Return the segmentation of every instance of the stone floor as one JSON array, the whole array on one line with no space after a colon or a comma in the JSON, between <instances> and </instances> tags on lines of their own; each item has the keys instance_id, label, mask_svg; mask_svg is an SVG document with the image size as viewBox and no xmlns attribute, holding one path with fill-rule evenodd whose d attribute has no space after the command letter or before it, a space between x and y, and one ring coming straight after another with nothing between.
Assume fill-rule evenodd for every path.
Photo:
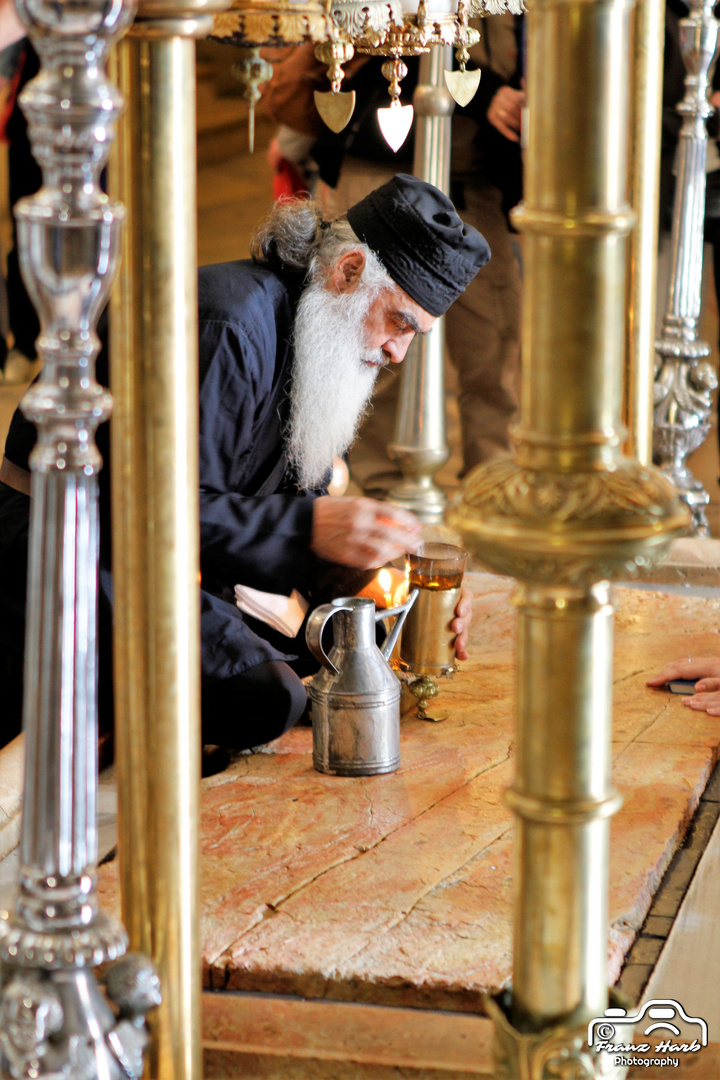
<instances>
[{"instance_id":1,"label":"stone floor","mask_svg":"<svg viewBox=\"0 0 720 1080\"><path fill-rule=\"evenodd\" d=\"M260 754L239 757L225 772L202 782L201 927L204 979L207 988L264 992L396 1006L477 1011L482 991L500 989L510 978L513 825L501 795L512 779L514 750L515 624L511 580L483 574L467 575L475 597L470 659L442 690L446 721L432 725L411 714L402 720L401 769L393 775L351 779L324 776L312 770L310 729L295 729ZM616 982L627 950L644 921L654 893L686 829L719 754L720 730L717 720L685 709L679 697L645 687L645 679L675 650L699 655L717 650L720 601L618 588L614 677L613 780L624 796L624 805L612 824L608 980ZM116 900L116 864L101 867L101 894L106 907Z\"/></svg>"}]
</instances>

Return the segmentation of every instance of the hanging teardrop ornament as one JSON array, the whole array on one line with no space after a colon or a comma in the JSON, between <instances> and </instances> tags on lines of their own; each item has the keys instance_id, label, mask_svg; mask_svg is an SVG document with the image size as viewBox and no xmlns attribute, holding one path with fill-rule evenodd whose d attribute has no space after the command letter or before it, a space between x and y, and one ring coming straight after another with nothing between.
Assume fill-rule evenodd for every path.
<instances>
[{"instance_id":1,"label":"hanging teardrop ornament","mask_svg":"<svg viewBox=\"0 0 720 1080\"><path fill-rule=\"evenodd\" d=\"M269 81L272 76L273 70L272 65L260 56L260 48L241 49L242 57L233 67L233 73L243 87L242 93L244 98L248 103L248 141L250 154L254 152L255 122L255 107L261 96L259 86Z\"/></svg>"},{"instance_id":2,"label":"hanging teardrop ornament","mask_svg":"<svg viewBox=\"0 0 720 1080\"><path fill-rule=\"evenodd\" d=\"M354 46L350 43L328 41L315 45L315 55L318 61L328 66L327 74L331 84L331 91L314 91L315 106L322 120L335 133L341 132L348 124L353 114L356 100L355 91L341 92L340 88L344 75L341 65L351 59L354 54Z\"/></svg>"},{"instance_id":3,"label":"hanging teardrop ornament","mask_svg":"<svg viewBox=\"0 0 720 1080\"><path fill-rule=\"evenodd\" d=\"M468 19L467 6L465 0L459 0L457 13L456 54L459 70L455 71L445 70L444 75L447 88L451 95L458 105L462 107L467 106L474 96L479 86L481 74L480 69L467 71L466 66L469 59L468 45L475 45L479 39L478 31L468 26Z\"/></svg>"},{"instance_id":4,"label":"hanging teardrop ornament","mask_svg":"<svg viewBox=\"0 0 720 1080\"><path fill-rule=\"evenodd\" d=\"M382 64L382 73L389 82L388 92L392 101L389 107L377 109L378 122L382 133L386 141L393 151L397 152L405 141L412 125L414 114L413 105L401 105L399 100L401 91L400 82L407 74L408 68L398 56Z\"/></svg>"}]
</instances>

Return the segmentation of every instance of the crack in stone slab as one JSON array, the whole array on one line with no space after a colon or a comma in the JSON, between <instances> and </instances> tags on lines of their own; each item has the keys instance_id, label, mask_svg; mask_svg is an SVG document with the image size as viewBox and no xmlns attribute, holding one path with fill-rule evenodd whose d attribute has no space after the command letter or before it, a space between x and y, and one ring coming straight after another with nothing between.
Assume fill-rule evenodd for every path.
<instances>
[{"instance_id":1,"label":"crack in stone slab","mask_svg":"<svg viewBox=\"0 0 720 1080\"><path fill-rule=\"evenodd\" d=\"M491 842L482 849L428 887L420 894L405 912L398 912L395 917L376 930L376 935L386 935L393 932L410 918L413 913L423 901L445 885L466 866L489 851L494 845L498 843L513 829L512 825L490 841ZM371 942L367 942L352 953L342 959L344 967L361 956L370 949L374 949L377 945L377 938Z\"/></svg>"},{"instance_id":2,"label":"crack in stone slab","mask_svg":"<svg viewBox=\"0 0 720 1080\"><path fill-rule=\"evenodd\" d=\"M342 858L323 868L315 875L299 884L285 895L279 898L271 905L266 903L261 909L272 906L278 914L280 907L313 885L327 874L344 865L377 848L397 832L414 824L431 811L484 774L502 766L511 758L512 744L502 759L480 769L451 792L427 806L413 818L404 820L393 829L386 833L374 843L360 850L357 848ZM221 958L232 951L239 942L256 928L266 918L262 915L249 925L235 938L218 952L208 963L210 968L218 964Z\"/></svg>"},{"instance_id":3,"label":"crack in stone slab","mask_svg":"<svg viewBox=\"0 0 720 1080\"><path fill-rule=\"evenodd\" d=\"M389 934L409 919L418 906L429 896L446 884L467 866L487 853L513 831L514 823L493 838L479 850L426 888L422 892L413 902L407 911L398 913L373 931L373 940L365 942L354 951L343 957L339 964L334 967L335 978L343 978L340 965L345 968L363 954L377 946L379 936ZM327 977L326 987L334 981L332 975Z\"/></svg>"},{"instance_id":4,"label":"crack in stone slab","mask_svg":"<svg viewBox=\"0 0 720 1080\"><path fill-rule=\"evenodd\" d=\"M623 741L621 746L617 753L611 759L611 764L616 764L627 750L631 746L638 740L638 738L654 726L668 710L670 702L666 701L661 707L659 711L647 722L643 728L626 741ZM613 738L616 745L622 740Z\"/></svg>"},{"instance_id":5,"label":"crack in stone slab","mask_svg":"<svg viewBox=\"0 0 720 1080\"><path fill-rule=\"evenodd\" d=\"M218 847L226 843L228 839L245 831L255 818L255 811L254 807L250 807L248 815L234 826L219 839L206 847L205 851L213 851ZM221 827L225 817L225 814L221 808L213 812L219 824ZM244 849L248 851L253 849Z\"/></svg>"},{"instance_id":6,"label":"crack in stone slab","mask_svg":"<svg viewBox=\"0 0 720 1080\"><path fill-rule=\"evenodd\" d=\"M641 668L626 675L620 678L613 679L613 685L621 685L621 684L646 673L645 669Z\"/></svg>"},{"instance_id":7,"label":"crack in stone slab","mask_svg":"<svg viewBox=\"0 0 720 1080\"><path fill-rule=\"evenodd\" d=\"M375 817L375 813L374 804L370 792L367 787L363 787L363 795L368 803L370 810L370 826L374 825ZM362 851L359 849L363 846L361 845L356 848L359 854L363 854L370 848L366 848Z\"/></svg>"},{"instance_id":8,"label":"crack in stone slab","mask_svg":"<svg viewBox=\"0 0 720 1080\"><path fill-rule=\"evenodd\" d=\"M381 933L386 933L393 930L407 920L422 901L436 891L441 889L466 868L489 852L491 848L495 846L514 830L514 822L495 837L480 850L475 852L452 870L440 878L427 888L419 895L406 912L399 912L395 921L382 927Z\"/></svg>"},{"instance_id":9,"label":"crack in stone slab","mask_svg":"<svg viewBox=\"0 0 720 1080\"><path fill-rule=\"evenodd\" d=\"M626 745L625 750L629 746L634 744L639 738L642 735L653 727L658 721L668 710L670 702L666 701L661 707L658 713L655 715L638 731L635 734Z\"/></svg>"}]
</instances>

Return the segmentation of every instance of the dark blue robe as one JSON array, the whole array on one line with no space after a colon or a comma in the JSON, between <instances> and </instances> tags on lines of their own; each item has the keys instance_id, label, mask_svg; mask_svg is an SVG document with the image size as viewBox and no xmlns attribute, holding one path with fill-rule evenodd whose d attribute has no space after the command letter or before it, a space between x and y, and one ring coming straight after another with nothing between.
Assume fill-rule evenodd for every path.
<instances>
[{"instance_id":1,"label":"dark blue robe","mask_svg":"<svg viewBox=\"0 0 720 1080\"><path fill-rule=\"evenodd\" d=\"M234 603L233 587L237 582L265 591L289 595L296 586L307 594L313 497L299 492L288 470L283 438L288 408L288 388L292 358L292 329L300 283L250 263L239 262L201 268L199 286L200 396L200 508L202 673L204 680L222 680L268 660L286 657L252 630Z\"/></svg>"},{"instance_id":2,"label":"dark blue robe","mask_svg":"<svg viewBox=\"0 0 720 1080\"><path fill-rule=\"evenodd\" d=\"M199 275L200 438L199 450L200 505L202 678L204 689L270 660L295 660L302 647L243 615L235 605L233 587L237 582L270 592L289 594L296 587L314 604L351 588L350 582L310 555L313 495L299 491L287 464L283 436L289 406L288 391L292 360L292 327L302 281L294 276L282 276L250 262L239 261L201 268ZM0 680L18 680L22 664L29 499L0 482ZM101 552L100 644L101 668L109 671L111 605L108 430L106 424L98 430L98 443L106 463L100 478ZM16 410L4 451L9 460L25 470L35 438L35 427ZM0 724L0 745L15 734L7 717ZM98 377L102 382L106 367L103 354L98 361ZM111 695L105 691L106 709Z\"/></svg>"}]
</instances>

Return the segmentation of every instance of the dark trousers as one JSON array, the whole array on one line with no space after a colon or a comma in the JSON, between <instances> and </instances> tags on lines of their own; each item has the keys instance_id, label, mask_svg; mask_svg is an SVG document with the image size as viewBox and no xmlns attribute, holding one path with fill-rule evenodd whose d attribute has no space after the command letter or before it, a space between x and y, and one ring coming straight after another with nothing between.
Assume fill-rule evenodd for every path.
<instances>
[{"instance_id":1,"label":"dark trousers","mask_svg":"<svg viewBox=\"0 0 720 1080\"><path fill-rule=\"evenodd\" d=\"M296 673L284 662L272 661L249 669L244 673L210 687L204 685L202 695L202 739L204 743L235 750L249 749L272 741L299 722L306 708L307 698L305 687ZM0 685L3 695L2 718L0 725L0 748L20 733L22 709L22 652L11 653L0 648ZM109 679L101 679L100 696L101 731L108 729L108 712L112 710Z\"/></svg>"},{"instance_id":2,"label":"dark trousers","mask_svg":"<svg viewBox=\"0 0 720 1080\"><path fill-rule=\"evenodd\" d=\"M288 662L270 661L251 668L241 674L213 685L204 684L202 692L202 734L203 742L237 750L248 749L272 741L299 722L306 708L307 698L305 687Z\"/></svg>"}]
</instances>

